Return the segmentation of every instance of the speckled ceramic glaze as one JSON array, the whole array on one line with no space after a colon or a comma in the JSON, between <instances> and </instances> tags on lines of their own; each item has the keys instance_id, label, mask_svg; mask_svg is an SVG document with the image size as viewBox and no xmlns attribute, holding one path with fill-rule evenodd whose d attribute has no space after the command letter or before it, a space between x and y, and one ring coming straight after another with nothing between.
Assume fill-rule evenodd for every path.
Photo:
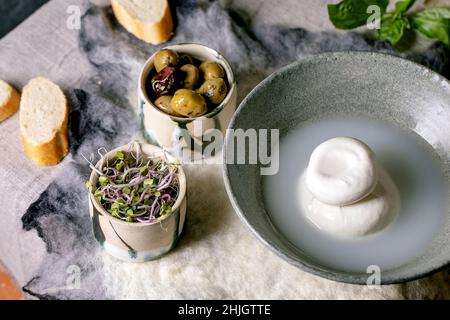
<instances>
[{"instance_id":1,"label":"speckled ceramic glaze","mask_svg":"<svg viewBox=\"0 0 450 320\"><path fill-rule=\"evenodd\" d=\"M228 92L223 102L221 103L210 112L202 116L194 118L177 117L169 115L165 113L155 106L148 96L145 88L145 84L148 76L154 66L154 59L156 52L149 58L142 68L139 79L138 88L138 97L140 106L142 127L144 135L149 143L163 147L174 154L181 155L192 150L182 150L192 146L191 139L196 143L200 143L202 137L209 129L219 129L224 133L236 108L237 91L233 72L230 65L224 57L217 51L204 45L192 43L186 43L169 46L165 48L181 53L187 54L201 61L214 61L220 64L224 68L228 82ZM182 132L181 128L187 130L188 136Z\"/></svg>"},{"instance_id":2,"label":"speckled ceramic glaze","mask_svg":"<svg viewBox=\"0 0 450 320\"><path fill-rule=\"evenodd\" d=\"M273 74L256 87L242 102L230 124L230 129L247 128L265 129L278 128L282 137L302 124L326 118L340 118L360 116L380 121L401 129L412 137L420 136L425 141L440 165L442 173L447 183L450 181L450 83L443 77L424 67L407 60L384 54L364 52L345 52L341 53L329 53L307 58L292 64ZM340 271L316 263L312 257L305 254L290 242L286 238L272 223L264 202L259 165L246 165L224 164L224 175L226 188L236 212L256 236L276 253L291 263L311 273L333 280L358 284L367 284L368 274ZM426 250L413 260L393 269L382 271L381 284L396 283L416 279L432 273L448 265L450 258L450 224L448 211L442 226ZM232 136L227 134L225 148L230 144ZM449 195L448 187L445 193Z\"/></svg>"},{"instance_id":3,"label":"speckled ceramic glaze","mask_svg":"<svg viewBox=\"0 0 450 320\"><path fill-rule=\"evenodd\" d=\"M94 234L97 240L104 248L108 253L122 260L133 262L142 262L158 258L171 250L176 244L182 232L185 220L187 207L186 190L186 180L184 172L180 165L178 174L180 186L178 199L173 206L172 213L156 219L154 222L146 224L142 223L129 223L113 217L103 208L90 191L89 198L90 213L92 221ZM160 157L164 156L163 151L158 147L149 144L141 145L143 154L154 157ZM114 158L117 152L129 150L129 144L110 151L105 157L109 159ZM90 182L92 186L96 185L99 176L93 171L90 177ZM166 154L170 161L175 161L170 155Z\"/></svg>"}]
</instances>

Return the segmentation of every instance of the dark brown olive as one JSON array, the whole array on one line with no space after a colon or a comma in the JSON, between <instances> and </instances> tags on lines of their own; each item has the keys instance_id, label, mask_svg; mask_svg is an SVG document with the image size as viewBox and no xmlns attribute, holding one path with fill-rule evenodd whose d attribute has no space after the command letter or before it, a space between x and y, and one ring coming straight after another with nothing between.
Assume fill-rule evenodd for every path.
<instances>
[{"instance_id":1,"label":"dark brown olive","mask_svg":"<svg viewBox=\"0 0 450 320\"><path fill-rule=\"evenodd\" d=\"M210 61L206 61L201 64L199 68L203 72L203 76L204 80L208 80L218 78L224 78L225 74L224 70L221 65L215 62Z\"/></svg>"},{"instance_id":2,"label":"dark brown olive","mask_svg":"<svg viewBox=\"0 0 450 320\"><path fill-rule=\"evenodd\" d=\"M227 93L227 87L225 81L221 78L216 78L205 81L202 85L198 90L199 93L206 97L206 98L210 103L214 104L218 104L222 102L225 98Z\"/></svg>"},{"instance_id":3,"label":"dark brown olive","mask_svg":"<svg viewBox=\"0 0 450 320\"><path fill-rule=\"evenodd\" d=\"M207 105L205 99L199 94L192 90L186 89L178 89L175 93L171 101L171 108L177 113L187 117L196 117L206 113L207 109Z\"/></svg>"},{"instance_id":4,"label":"dark brown olive","mask_svg":"<svg viewBox=\"0 0 450 320\"><path fill-rule=\"evenodd\" d=\"M183 87L189 89L193 89L197 84L199 77L199 72L198 68L191 64L184 64L180 69L184 74Z\"/></svg>"},{"instance_id":5,"label":"dark brown olive","mask_svg":"<svg viewBox=\"0 0 450 320\"><path fill-rule=\"evenodd\" d=\"M177 72L176 68L172 67L166 67L153 77L151 81L151 86L154 93L157 97L168 94L175 86L177 82Z\"/></svg>"},{"instance_id":6,"label":"dark brown olive","mask_svg":"<svg viewBox=\"0 0 450 320\"><path fill-rule=\"evenodd\" d=\"M168 66L177 66L179 59L177 52L167 49L162 49L157 52L154 59L154 65L157 72L159 72Z\"/></svg>"}]
</instances>

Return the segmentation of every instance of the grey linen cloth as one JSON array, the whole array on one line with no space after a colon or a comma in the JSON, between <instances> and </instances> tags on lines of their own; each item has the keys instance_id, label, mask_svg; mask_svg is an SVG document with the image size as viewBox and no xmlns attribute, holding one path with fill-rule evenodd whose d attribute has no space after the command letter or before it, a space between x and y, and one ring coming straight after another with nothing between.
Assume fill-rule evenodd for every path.
<instances>
[{"instance_id":1,"label":"grey linen cloth","mask_svg":"<svg viewBox=\"0 0 450 320\"><path fill-rule=\"evenodd\" d=\"M32 190L33 194L19 200L19 194L32 192L25 184L20 184L20 190L12 190L11 195L22 204L15 207L13 228L0 227L3 235L23 238L13 247L26 252L33 249L23 245L25 237L44 244L44 249L39 256L21 257L20 268L27 269L27 265L33 266L32 272L23 272L18 278L25 291L31 296L43 299L117 298L186 299L234 298L241 299L368 298L450 298L448 269L427 278L400 285L384 286L380 289L337 283L310 275L290 265L269 251L248 232L233 212L224 189L219 165L187 165L187 171L189 184L187 229L177 248L164 258L143 264L133 264L121 262L105 253L96 242L92 232L84 183L90 172L81 155L89 155L101 147L109 149L140 137L136 98L139 70L146 58L159 48L139 41L125 31L115 20L109 7L99 8L85 3L81 29L78 34L78 47L89 67L90 72L77 82L77 87L65 86L71 106L70 121L71 153L59 167L51 172L51 182L42 189ZM214 48L223 53L231 63L237 77L239 102L258 83L273 71L291 62L312 54L329 51L362 50L378 51L396 54L390 46L383 42L375 42L358 33L311 32L300 28L284 28L266 25L251 26L251 19L242 12L220 2L198 2L189 0L172 3L177 17L176 36L167 44L183 42L199 42ZM449 50L437 42L425 52L408 57L449 77ZM80 288L73 288L67 285L72 268L80 271ZM7 264L11 270L19 263L11 258L16 254L6 253ZM1 177L8 176L14 182L14 176L1 167ZM8 123L0 125L0 130L13 127ZM2 209L1 216L12 215L7 210ZM34 176L31 181L40 179L33 167ZM38 236L30 236L34 231Z\"/></svg>"}]
</instances>

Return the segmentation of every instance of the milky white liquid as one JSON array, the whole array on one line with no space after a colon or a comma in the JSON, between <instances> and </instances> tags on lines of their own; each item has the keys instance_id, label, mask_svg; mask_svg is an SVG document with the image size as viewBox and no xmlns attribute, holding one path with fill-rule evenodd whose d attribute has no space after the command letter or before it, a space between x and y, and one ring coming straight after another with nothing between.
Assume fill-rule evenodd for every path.
<instances>
[{"instance_id":1,"label":"milky white liquid","mask_svg":"<svg viewBox=\"0 0 450 320\"><path fill-rule=\"evenodd\" d=\"M280 139L280 169L277 175L263 177L263 186L266 208L273 224L291 243L317 263L338 270L358 272L366 272L368 265L377 265L383 270L394 268L410 261L422 253L438 231L447 211L447 186L439 166L431 156L432 148L422 140L425 146L418 143L419 138L412 137L396 127L380 122L360 118L346 119L323 120L300 127ZM299 195L295 192L298 188L298 181L308 165L309 157L317 145L324 141L337 136L350 136L364 141L375 153L378 161L392 178L400 193L401 206L395 221L383 230L372 235L350 240L338 239L323 232L309 221L302 210L299 199Z\"/></svg>"}]
</instances>

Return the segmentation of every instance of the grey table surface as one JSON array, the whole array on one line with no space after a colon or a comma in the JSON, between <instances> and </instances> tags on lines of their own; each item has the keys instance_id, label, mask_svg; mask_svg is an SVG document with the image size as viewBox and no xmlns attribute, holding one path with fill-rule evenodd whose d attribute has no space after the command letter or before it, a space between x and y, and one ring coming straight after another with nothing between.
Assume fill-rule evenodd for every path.
<instances>
[{"instance_id":1,"label":"grey table surface","mask_svg":"<svg viewBox=\"0 0 450 320\"><path fill-rule=\"evenodd\" d=\"M189 184L205 196L214 191L215 199L190 203L192 212L202 214L212 209L222 218L217 224L213 224L214 231L183 244L175 253L161 260L141 265L119 263L105 253L102 257L105 268L105 284L109 289L109 295L115 298L248 298L310 299L323 298L371 299L378 298L450 298L450 287L448 271L440 272L430 277L403 284L374 288L337 283L316 277L295 268L273 254L253 237L235 215L224 190L220 165L206 165L188 172ZM78 47L78 31L66 27L68 5L78 5L83 11L85 6L82 0L52 0L15 29L0 40L0 77L20 89L34 76L45 76L56 82L65 90L76 87L92 74L92 67ZM2 158L0 169L1 189L7 192L0 192L0 258L22 287L35 276L46 254L46 247L35 230L27 231L22 230L21 217L26 209L65 167L70 159L53 168L41 168L31 165L23 153L19 135L18 115L0 123L0 151ZM291 27L303 27L313 31L333 30L326 12L326 0L283 1L281 6L278 0L249 0L245 1L229 0L225 4L246 12L254 23L276 24ZM191 285L191 290L180 296L179 289ZM147 277L153 277L151 283L144 283ZM187 261L196 261L187 267Z\"/></svg>"}]
</instances>

